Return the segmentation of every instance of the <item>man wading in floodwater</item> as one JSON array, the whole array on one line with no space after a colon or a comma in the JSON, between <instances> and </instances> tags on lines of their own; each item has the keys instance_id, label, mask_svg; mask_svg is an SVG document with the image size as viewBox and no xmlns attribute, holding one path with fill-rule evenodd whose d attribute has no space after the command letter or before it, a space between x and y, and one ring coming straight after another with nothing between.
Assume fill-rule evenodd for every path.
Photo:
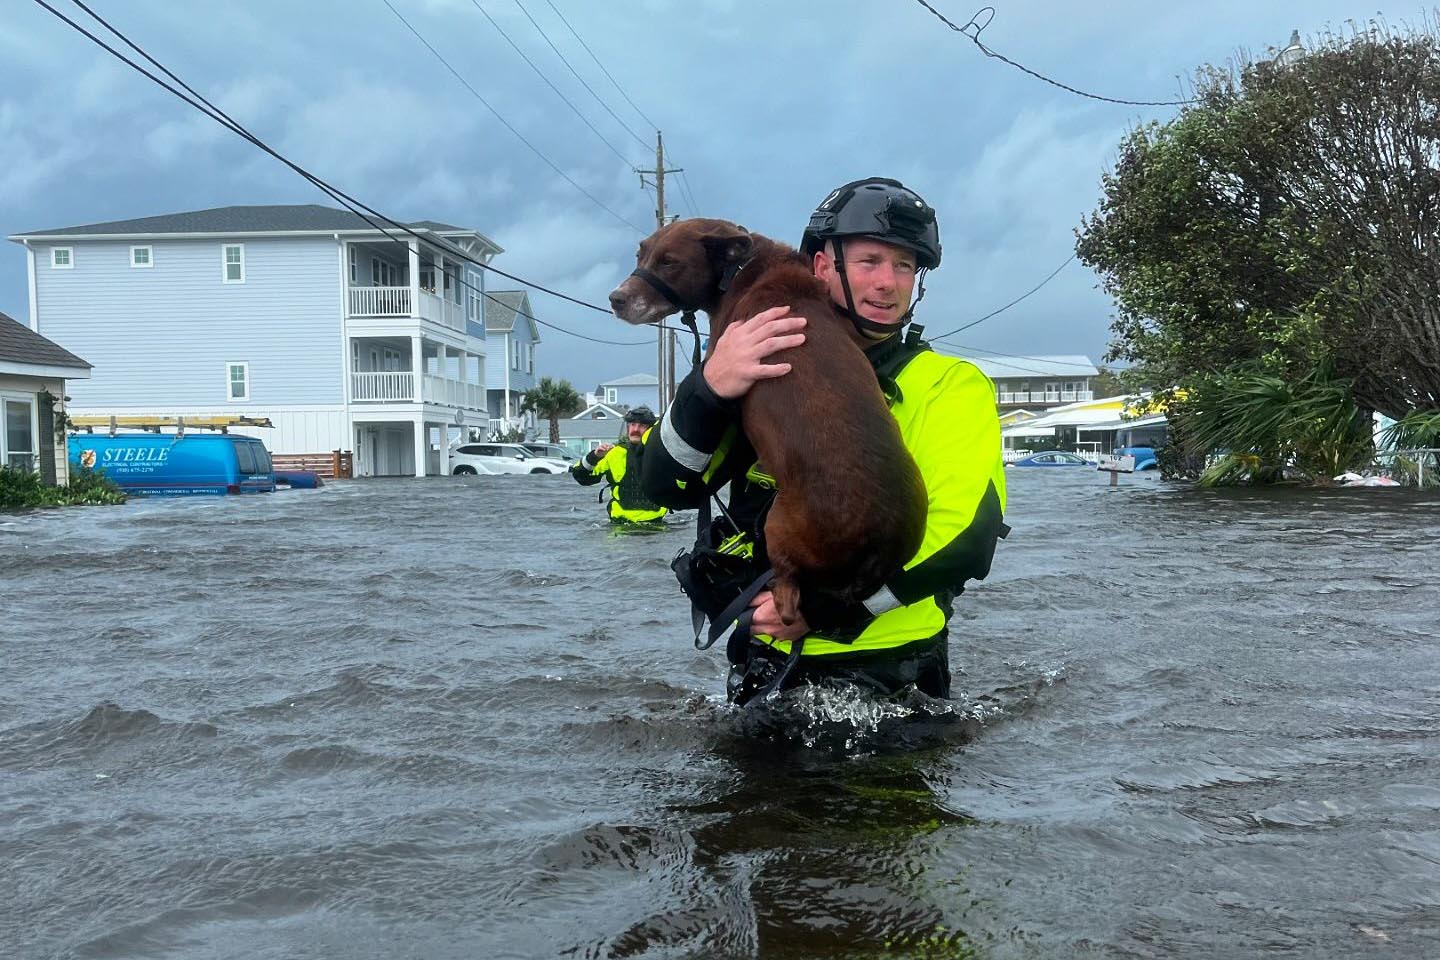
<instances>
[{"instance_id":1,"label":"man wading in floodwater","mask_svg":"<svg viewBox=\"0 0 1440 960\"><path fill-rule=\"evenodd\" d=\"M966 581L987 576L997 540L1004 535L1005 482L994 386L972 363L934 353L920 337L920 325L901 335L913 312L912 294L927 270L939 267L941 251L935 213L918 195L892 179L872 178L846 184L829 194L811 216L799 246L839 309L872 344L865 350L927 488L928 514L921 550L868 599L848 609L820 609L802 599L800 621L785 626L768 590L753 597L750 641L731 644L728 694L733 703L804 683L854 685L880 695L893 695L912 685L932 697L949 697L948 622ZM786 316L787 308L778 306L724 330L708 359L681 382L660 429L647 438L643 489L653 501L674 508L696 508L729 483L729 507L698 535L695 549L675 561L677 576L702 609L721 609L769 566L755 550L775 485L740 432L740 400L757 381L785 375L789 366L765 362L775 353L803 343L805 318ZM793 642L802 639L801 655L787 672Z\"/></svg>"},{"instance_id":2,"label":"man wading in floodwater","mask_svg":"<svg viewBox=\"0 0 1440 960\"><path fill-rule=\"evenodd\" d=\"M618 444L605 444L588 453L571 467L570 473L582 486L589 486L607 479L611 498L607 506L608 516L613 524L658 524L668 512L667 508L651 502L641 488L641 461L646 436L657 419L649 407L639 406L627 412L624 417L625 431L624 442Z\"/></svg>"}]
</instances>

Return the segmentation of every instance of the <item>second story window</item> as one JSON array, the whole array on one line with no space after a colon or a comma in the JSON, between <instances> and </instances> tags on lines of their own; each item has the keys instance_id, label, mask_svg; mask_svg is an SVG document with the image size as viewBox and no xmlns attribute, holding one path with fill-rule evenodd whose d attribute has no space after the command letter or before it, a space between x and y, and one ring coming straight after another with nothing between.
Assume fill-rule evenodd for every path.
<instances>
[{"instance_id":1,"label":"second story window","mask_svg":"<svg viewBox=\"0 0 1440 960\"><path fill-rule=\"evenodd\" d=\"M223 244L222 249L222 282L227 283L245 283L245 269L244 244Z\"/></svg>"},{"instance_id":2,"label":"second story window","mask_svg":"<svg viewBox=\"0 0 1440 960\"><path fill-rule=\"evenodd\" d=\"M153 255L152 246L132 246L130 249L130 264L132 268L148 268L152 266L153 262Z\"/></svg>"},{"instance_id":3,"label":"second story window","mask_svg":"<svg viewBox=\"0 0 1440 960\"><path fill-rule=\"evenodd\" d=\"M520 344L518 340L511 340L511 368L517 370L521 369L520 364Z\"/></svg>"},{"instance_id":4,"label":"second story window","mask_svg":"<svg viewBox=\"0 0 1440 960\"><path fill-rule=\"evenodd\" d=\"M606 404L612 404L618 402L618 388L612 387L606 387L604 390Z\"/></svg>"},{"instance_id":5,"label":"second story window","mask_svg":"<svg viewBox=\"0 0 1440 960\"><path fill-rule=\"evenodd\" d=\"M56 247L51 249L52 257L52 269L69 269L73 268L73 248L67 247Z\"/></svg>"},{"instance_id":6,"label":"second story window","mask_svg":"<svg viewBox=\"0 0 1440 960\"><path fill-rule=\"evenodd\" d=\"M534 367L533 344L527 345L526 355L527 369L527 373L534 374Z\"/></svg>"},{"instance_id":7,"label":"second story window","mask_svg":"<svg viewBox=\"0 0 1440 960\"><path fill-rule=\"evenodd\" d=\"M358 255L355 246L349 244L348 249L348 264L349 280L350 284L354 285L358 283Z\"/></svg>"}]
</instances>

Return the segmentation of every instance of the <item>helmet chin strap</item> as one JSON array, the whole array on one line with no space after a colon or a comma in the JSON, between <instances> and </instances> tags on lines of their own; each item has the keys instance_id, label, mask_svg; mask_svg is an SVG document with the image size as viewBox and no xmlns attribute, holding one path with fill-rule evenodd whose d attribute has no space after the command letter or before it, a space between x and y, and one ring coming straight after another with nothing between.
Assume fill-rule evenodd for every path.
<instances>
[{"instance_id":1,"label":"helmet chin strap","mask_svg":"<svg viewBox=\"0 0 1440 960\"><path fill-rule=\"evenodd\" d=\"M856 311L845 265L843 243L841 239L837 237L830 240L834 250L834 261L836 270L839 275L846 302L842 311L862 335L868 339L879 341L899 333L907 323L911 321L915 308L925 295L924 276L927 271L923 269L917 274L918 294L913 300L907 310L896 323L884 323L875 321L863 316Z\"/></svg>"}]
</instances>

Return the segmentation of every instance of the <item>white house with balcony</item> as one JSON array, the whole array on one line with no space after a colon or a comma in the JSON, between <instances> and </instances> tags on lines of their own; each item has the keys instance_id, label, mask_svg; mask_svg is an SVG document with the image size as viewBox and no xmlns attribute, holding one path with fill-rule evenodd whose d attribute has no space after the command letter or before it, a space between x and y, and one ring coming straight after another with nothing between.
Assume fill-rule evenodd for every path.
<instances>
[{"instance_id":1,"label":"white house with balcony","mask_svg":"<svg viewBox=\"0 0 1440 960\"><path fill-rule=\"evenodd\" d=\"M486 361L487 400L491 431L505 432L517 428L525 429L527 436L533 436L538 424L535 412L521 414L520 408L524 394L535 385L535 352L541 338L527 292L522 290L493 291L487 299L485 322L490 349Z\"/></svg>"},{"instance_id":2,"label":"white house with balcony","mask_svg":"<svg viewBox=\"0 0 1440 960\"><path fill-rule=\"evenodd\" d=\"M381 231L351 212L318 205L233 206L12 235L27 253L30 328L79 352L94 364L92 378L71 385L71 414L185 416L238 414L272 419L274 430L250 430L278 454L315 454L351 450L357 476L448 474L450 432L487 428L484 271L468 259L487 263L503 249L476 230L427 220Z\"/></svg>"},{"instance_id":3,"label":"white house with balcony","mask_svg":"<svg viewBox=\"0 0 1440 960\"><path fill-rule=\"evenodd\" d=\"M1099 376L1099 370L1088 357L1081 355L993 356L965 356L995 383L998 408L1002 414L1017 409L1043 410L1068 404L1093 400L1092 378Z\"/></svg>"}]
</instances>

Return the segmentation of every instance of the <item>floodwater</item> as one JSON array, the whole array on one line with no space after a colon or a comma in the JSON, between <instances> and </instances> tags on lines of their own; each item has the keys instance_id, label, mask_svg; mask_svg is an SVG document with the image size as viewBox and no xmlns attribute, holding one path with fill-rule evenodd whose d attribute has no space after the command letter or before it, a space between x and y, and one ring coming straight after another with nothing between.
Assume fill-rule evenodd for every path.
<instances>
[{"instance_id":1,"label":"floodwater","mask_svg":"<svg viewBox=\"0 0 1440 960\"><path fill-rule=\"evenodd\" d=\"M0 517L0 957L31 958L707 958L1440 957L1440 602L1440 502L1411 490L1201 492L1138 476L1109 491L1102 476L1083 470L1011 471L1010 537L990 578L961 599L951 638L957 702L880 704L827 694L737 712L723 704L721 648L697 654L667 564L689 532L613 536L591 494L559 476L355 482L244 499L167 501Z\"/></svg>"}]
</instances>

